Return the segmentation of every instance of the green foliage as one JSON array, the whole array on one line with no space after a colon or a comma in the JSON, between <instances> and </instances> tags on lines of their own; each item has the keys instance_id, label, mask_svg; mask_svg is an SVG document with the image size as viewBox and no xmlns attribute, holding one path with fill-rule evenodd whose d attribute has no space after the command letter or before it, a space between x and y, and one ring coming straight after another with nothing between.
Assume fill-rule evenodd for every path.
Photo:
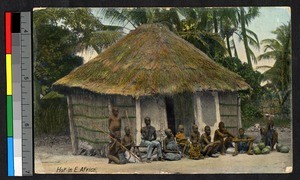
<instances>
[{"instance_id":1,"label":"green foliage","mask_svg":"<svg viewBox=\"0 0 300 180\"><path fill-rule=\"evenodd\" d=\"M276 35L276 39L265 39L261 42L264 44L264 53L257 58L260 60L264 60L275 59L275 64L266 71L264 72L263 76L263 80L267 81L266 87L270 88L272 92L277 99L281 108L282 114L288 113L289 114L288 110L290 109L290 101L289 101L291 93L291 65L292 61L291 54L291 26L290 22L288 24L280 25L275 31L271 32Z\"/></svg>"},{"instance_id":2,"label":"green foliage","mask_svg":"<svg viewBox=\"0 0 300 180\"><path fill-rule=\"evenodd\" d=\"M43 85L50 87L53 82L66 75L76 67L82 64L83 60L81 57L73 55L73 51L76 45L76 35L72 34L69 30L59 27L50 25L43 25L36 28L37 43L37 47L36 51L37 55L34 64L35 71L34 72L35 76L41 83Z\"/></svg>"},{"instance_id":3,"label":"green foliage","mask_svg":"<svg viewBox=\"0 0 300 180\"><path fill-rule=\"evenodd\" d=\"M227 58L218 59L215 61L221 64L225 67L234 72L235 72L245 79L245 81L250 85L252 89L248 91L240 92L239 93L239 94L241 98L241 110L243 126L248 127L259 121L263 116L261 110L261 103L265 94L267 93L266 89L260 85L262 75L260 72L252 70L252 68L249 64L245 63L243 63L237 58L225 57Z\"/></svg>"},{"instance_id":4,"label":"green foliage","mask_svg":"<svg viewBox=\"0 0 300 180\"><path fill-rule=\"evenodd\" d=\"M35 132L37 135L46 134L65 134L69 132L68 110L66 98L59 94L54 92L50 92L50 93L40 100L40 107L37 111L35 115Z\"/></svg>"}]
</instances>

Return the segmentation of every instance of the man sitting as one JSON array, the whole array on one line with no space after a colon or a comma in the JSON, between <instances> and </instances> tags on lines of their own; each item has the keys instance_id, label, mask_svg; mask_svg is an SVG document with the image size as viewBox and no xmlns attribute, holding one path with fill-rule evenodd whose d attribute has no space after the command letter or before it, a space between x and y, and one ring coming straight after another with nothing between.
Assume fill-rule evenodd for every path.
<instances>
[{"instance_id":1,"label":"man sitting","mask_svg":"<svg viewBox=\"0 0 300 180\"><path fill-rule=\"evenodd\" d=\"M160 142L157 139L156 141L157 136L156 133L156 129L152 126L151 125L151 121L149 117L145 117L144 119L146 126L144 127L142 127L141 132L142 136L142 140L140 145L142 146L146 146L147 148L147 161L145 161L149 163L151 162L151 158L152 152L154 148L157 148L158 158L159 161L163 161L162 155L162 151Z\"/></svg>"},{"instance_id":2,"label":"man sitting","mask_svg":"<svg viewBox=\"0 0 300 180\"><path fill-rule=\"evenodd\" d=\"M247 152L248 155L253 155L253 153L251 151L254 139L253 138L248 136L244 134L244 129L242 128L239 129L239 133L236 139L235 137L233 140L234 143L235 141L235 151L233 155L234 156L238 155L238 153L243 152Z\"/></svg>"},{"instance_id":3,"label":"man sitting","mask_svg":"<svg viewBox=\"0 0 300 180\"><path fill-rule=\"evenodd\" d=\"M204 156L215 157L219 157L215 154L220 145L220 141L211 142L211 138L210 133L211 135L211 130L209 126L205 126L204 130L206 131L201 135L200 139L200 143L202 151L201 151Z\"/></svg>"},{"instance_id":4,"label":"man sitting","mask_svg":"<svg viewBox=\"0 0 300 180\"><path fill-rule=\"evenodd\" d=\"M225 155L225 153L228 147L232 146L232 138L236 137L230 133L225 127L225 126L224 122L220 122L219 125L219 129L216 130L214 136L214 142L219 141L221 142L219 147L218 150L221 154L221 155Z\"/></svg>"}]
</instances>

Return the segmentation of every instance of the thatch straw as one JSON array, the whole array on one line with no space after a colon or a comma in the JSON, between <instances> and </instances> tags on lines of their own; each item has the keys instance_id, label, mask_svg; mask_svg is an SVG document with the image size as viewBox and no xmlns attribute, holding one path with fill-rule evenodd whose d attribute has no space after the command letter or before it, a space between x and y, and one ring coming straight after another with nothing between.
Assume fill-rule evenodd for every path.
<instances>
[{"instance_id":1,"label":"thatch straw","mask_svg":"<svg viewBox=\"0 0 300 180\"><path fill-rule=\"evenodd\" d=\"M250 87L240 76L232 72L211 60L208 56L188 42L179 37L160 24L147 24L139 27L101 53L97 57L76 69L66 76L54 83L54 87L57 89L69 87L70 88L78 88L102 94L111 94L130 95L136 97L145 95L162 94L172 94L184 92L193 92L206 90L227 91L233 91L249 89Z\"/></svg>"}]
</instances>

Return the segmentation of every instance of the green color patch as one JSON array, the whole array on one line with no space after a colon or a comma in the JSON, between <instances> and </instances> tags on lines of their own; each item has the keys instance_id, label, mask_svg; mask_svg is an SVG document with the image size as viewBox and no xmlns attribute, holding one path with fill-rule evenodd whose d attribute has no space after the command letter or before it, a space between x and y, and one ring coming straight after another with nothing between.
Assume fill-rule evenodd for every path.
<instances>
[{"instance_id":1,"label":"green color patch","mask_svg":"<svg viewBox=\"0 0 300 180\"><path fill-rule=\"evenodd\" d=\"M7 96L7 135L8 137L12 137L13 135L13 109L12 109L13 107L12 96Z\"/></svg>"}]
</instances>

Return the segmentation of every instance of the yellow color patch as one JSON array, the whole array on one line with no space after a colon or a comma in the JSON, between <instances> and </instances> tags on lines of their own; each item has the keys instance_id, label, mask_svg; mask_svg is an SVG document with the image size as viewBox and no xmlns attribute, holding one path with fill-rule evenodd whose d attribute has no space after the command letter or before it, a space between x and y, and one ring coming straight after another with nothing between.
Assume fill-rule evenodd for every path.
<instances>
[{"instance_id":1,"label":"yellow color patch","mask_svg":"<svg viewBox=\"0 0 300 180\"><path fill-rule=\"evenodd\" d=\"M12 61L11 54L7 54L6 57L6 77L7 91L7 95L12 95Z\"/></svg>"}]
</instances>

